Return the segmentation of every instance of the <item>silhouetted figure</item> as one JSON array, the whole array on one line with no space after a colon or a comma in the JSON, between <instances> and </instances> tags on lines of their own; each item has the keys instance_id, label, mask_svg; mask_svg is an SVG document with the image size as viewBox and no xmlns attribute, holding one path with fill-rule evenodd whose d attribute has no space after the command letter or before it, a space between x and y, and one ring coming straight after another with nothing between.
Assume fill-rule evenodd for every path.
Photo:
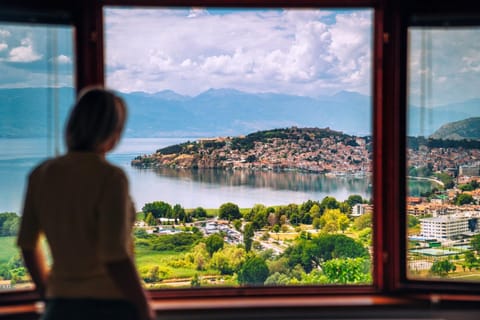
<instances>
[{"instance_id":1,"label":"silhouetted figure","mask_svg":"<svg viewBox=\"0 0 480 320\"><path fill-rule=\"evenodd\" d=\"M130 197L127 177L121 169L109 163L104 155L115 147L123 130L127 112L125 102L112 92L101 88L91 88L81 93L70 115L66 129L67 154L44 162L34 169L29 177L18 240L26 265L41 297L46 299L46 309L42 319L61 319L65 320L82 319L153 319L154 317L134 264L132 230L135 217L135 210ZM39 246L39 237L44 233L52 254L53 262L51 270L47 270L44 256Z\"/></svg>"}]
</instances>

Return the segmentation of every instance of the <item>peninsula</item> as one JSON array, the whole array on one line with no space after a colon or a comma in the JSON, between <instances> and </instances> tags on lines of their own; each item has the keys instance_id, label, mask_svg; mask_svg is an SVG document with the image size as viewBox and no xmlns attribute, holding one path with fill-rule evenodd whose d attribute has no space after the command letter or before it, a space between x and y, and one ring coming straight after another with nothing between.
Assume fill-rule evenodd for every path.
<instances>
[{"instance_id":1,"label":"peninsula","mask_svg":"<svg viewBox=\"0 0 480 320\"><path fill-rule=\"evenodd\" d=\"M295 171L321 173L328 173L338 175L366 175L371 173L371 137L360 137L352 136L326 128L303 128L291 127L287 128L260 131L243 136L200 139L166 147L158 150L154 154L138 156L131 162L132 166L140 168L159 168L164 167L190 169L247 169L252 170Z\"/></svg>"}]
</instances>

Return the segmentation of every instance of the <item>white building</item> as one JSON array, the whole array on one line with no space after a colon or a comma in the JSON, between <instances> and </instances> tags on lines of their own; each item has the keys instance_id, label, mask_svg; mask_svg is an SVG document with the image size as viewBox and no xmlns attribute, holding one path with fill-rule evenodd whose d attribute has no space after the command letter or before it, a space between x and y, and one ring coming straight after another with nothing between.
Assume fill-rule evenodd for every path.
<instances>
[{"instance_id":1,"label":"white building","mask_svg":"<svg viewBox=\"0 0 480 320\"><path fill-rule=\"evenodd\" d=\"M355 204L352 208L351 216L356 217L358 217L365 214L374 212L373 211L373 207L371 205L365 204Z\"/></svg>"},{"instance_id":2,"label":"white building","mask_svg":"<svg viewBox=\"0 0 480 320\"><path fill-rule=\"evenodd\" d=\"M425 237L429 237L437 239L451 239L455 237L470 231L468 226L468 222L470 218L465 216L451 215L445 215L436 217L420 219L421 225L421 235Z\"/></svg>"}]
</instances>

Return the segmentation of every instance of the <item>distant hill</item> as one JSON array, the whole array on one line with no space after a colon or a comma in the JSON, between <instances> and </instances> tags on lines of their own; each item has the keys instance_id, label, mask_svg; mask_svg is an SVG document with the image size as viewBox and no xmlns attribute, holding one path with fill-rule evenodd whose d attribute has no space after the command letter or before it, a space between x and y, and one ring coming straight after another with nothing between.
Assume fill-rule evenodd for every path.
<instances>
[{"instance_id":1,"label":"distant hill","mask_svg":"<svg viewBox=\"0 0 480 320\"><path fill-rule=\"evenodd\" d=\"M443 125L450 122L463 120L474 117L480 117L480 99L470 99L461 102L438 106L433 109L427 108L422 108L415 106L409 106L408 115L408 136L423 136L427 137L431 135Z\"/></svg>"},{"instance_id":2,"label":"distant hill","mask_svg":"<svg viewBox=\"0 0 480 320\"><path fill-rule=\"evenodd\" d=\"M352 92L343 91L334 95L315 98L310 97L273 93L248 93L232 89L211 89L194 96L182 95L170 90L149 93L141 92L119 93L127 102L129 109L126 137L206 137L243 135L257 131L286 127L327 127L353 135L360 136L371 135L372 119L371 97ZM0 89L0 138L44 137L49 127L53 126L52 120L49 124L47 118L52 119L53 109L46 106L52 105L54 97L48 95L54 91L44 88L21 88L19 89ZM409 136L428 136L445 123L473 117L480 117L480 98L459 103L437 107L434 112L412 106L409 109ZM61 131L69 110L74 102L75 92L74 88L59 88L56 92L59 104Z\"/></svg>"},{"instance_id":3,"label":"distant hill","mask_svg":"<svg viewBox=\"0 0 480 320\"><path fill-rule=\"evenodd\" d=\"M475 117L453 122L451 122L443 125L436 131L429 137L433 139L454 140L480 140L480 117Z\"/></svg>"},{"instance_id":4,"label":"distant hill","mask_svg":"<svg viewBox=\"0 0 480 320\"><path fill-rule=\"evenodd\" d=\"M246 134L255 131L281 127L297 126L302 127L330 127L350 134L367 135L371 132L371 107L370 97L351 92L341 92L333 96L318 98L272 93L247 93L232 89L210 89L194 97L183 95L167 90L151 94L143 92L119 93L127 102L129 109L126 137L198 137L231 136ZM51 123L46 122L48 117L52 118L53 110L46 107L52 104L53 97L49 97L47 88L23 88L21 89L0 89L0 137L7 138L44 137ZM63 134L63 124L74 99L74 88L62 88L57 91L59 104L61 129Z\"/></svg>"}]
</instances>

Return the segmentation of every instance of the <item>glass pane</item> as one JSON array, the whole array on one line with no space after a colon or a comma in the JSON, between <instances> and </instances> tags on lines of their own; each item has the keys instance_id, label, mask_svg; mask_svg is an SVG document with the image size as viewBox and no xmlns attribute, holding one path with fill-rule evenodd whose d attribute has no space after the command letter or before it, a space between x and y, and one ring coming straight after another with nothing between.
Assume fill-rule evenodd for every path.
<instances>
[{"instance_id":1,"label":"glass pane","mask_svg":"<svg viewBox=\"0 0 480 320\"><path fill-rule=\"evenodd\" d=\"M171 9L105 8L106 84L121 93L129 105L129 118L123 142L109 158L127 172L139 215L135 231L137 263L140 273L148 288L162 288L255 285L371 284L371 204L372 114L371 94L372 10L196 9Z\"/></svg>"},{"instance_id":2,"label":"glass pane","mask_svg":"<svg viewBox=\"0 0 480 320\"><path fill-rule=\"evenodd\" d=\"M68 111L74 101L73 76L73 31L71 27L57 26L0 24L0 188L0 290L9 290L31 286L30 279L24 267L15 244L15 236L17 232L26 179L30 170L44 159L63 152L63 124Z\"/></svg>"},{"instance_id":3,"label":"glass pane","mask_svg":"<svg viewBox=\"0 0 480 320\"><path fill-rule=\"evenodd\" d=\"M471 40L480 37L480 28L448 28L417 27L409 29L409 82L407 172L408 180L407 216L408 220L408 274L410 278L417 279L463 281L480 281L480 258L478 254L480 247L480 237L478 220L480 216L479 198L480 194L480 140L480 97L478 89L480 82L480 43Z\"/></svg>"}]
</instances>

